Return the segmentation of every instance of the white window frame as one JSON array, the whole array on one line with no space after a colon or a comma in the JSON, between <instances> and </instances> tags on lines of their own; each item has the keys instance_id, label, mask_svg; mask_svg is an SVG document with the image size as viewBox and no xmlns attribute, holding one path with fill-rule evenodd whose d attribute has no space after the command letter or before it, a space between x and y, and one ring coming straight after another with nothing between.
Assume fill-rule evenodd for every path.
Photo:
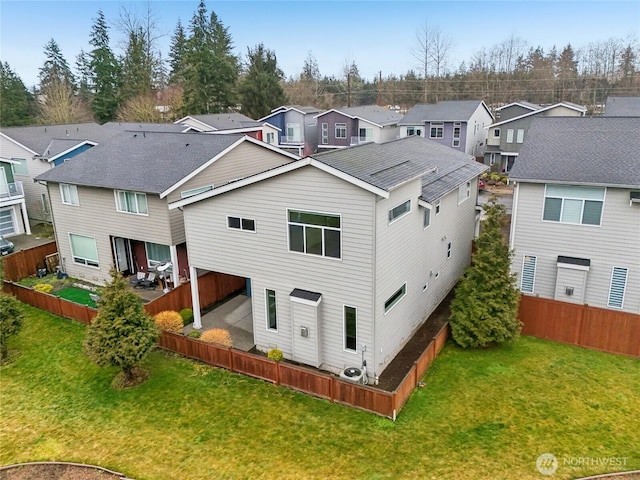
<instances>
[{"instance_id":1,"label":"white window frame","mask_svg":"<svg viewBox=\"0 0 640 480\"><path fill-rule=\"evenodd\" d=\"M98 253L97 244L95 237L80 234L76 234L69 232L68 234L69 242L69 246L71 253L72 259L74 264L85 266L90 268L99 269L100 267L99 257ZM87 238L93 240L94 246L95 246L96 260L78 256L74 255L73 247L72 236L78 237L82 237ZM75 259L81 259L85 262L78 261Z\"/></svg>"},{"instance_id":2,"label":"white window frame","mask_svg":"<svg viewBox=\"0 0 640 480\"><path fill-rule=\"evenodd\" d=\"M227 215L226 218L227 229L235 231L242 231L256 234L257 228L256 222L254 218L250 218L244 217L237 215ZM231 226L230 227L229 218L237 218L240 222L240 226L236 228ZM244 228L244 221L253 221L253 229Z\"/></svg>"},{"instance_id":3,"label":"white window frame","mask_svg":"<svg viewBox=\"0 0 640 480\"><path fill-rule=\"evenodd\" d=\"M602 189L602 200L598 199L586 198L578 196L560 196L548 194L548 188L550 184L545 184L544 198L543 199L541 220L544 222L569 225L575 225L587 227L600 227L602 224L602 219L604 214L604 210L607 191L607 187L588 187L591 188L595 188ZM580 221L576 223L562 220L566 200L581 201L582 203L581 208ZM602 206L600 212L600 220L598 224L583 223L584 217L584 209L586 201L601 202ZM561 201L560 215L558 220L544 219L546 202L548 198L556 199L560 199ZM575 185L559 185L565 187L575 187Z\"/></svg>"},{"instance_id":4,"label":"white window frame","mask_svg":"<svg viewBox=\"0 0 640 480\"><path fill-rule=\"evenodd\" d=\"M275 136L273 132L267 132L266 135L266 143L271 144L273 144L275 139Z\"/></svg>"},{"instance_id":5,"label":"white window frame","mask_svg":"<svg viewBox=\"0 0 640 480\"><path fill-rule=\"evenodd\" d=\"M50 208L48 196L46 193L41 193L41 203L43 210L42 214L49 216L50 214Z\"/></svg>"},{"instance_id":6,"label":"white window frame","mask_svg":"<svg viewBox=\"0 0 640 480\"><path fill-rule=\"evenodd\" d=\"M471 187L471 183L470 181L460 185L458 191L458 205L462 204L463 203L470 198Z\"/></svg>"},{"instance_id":7,"label":"white window frame","mask_svg":"<svg viewBox=\"0 0 640 480\"><path fill-rule=\"evenodd\" d=\"M214 186L215 185L209 185L201 187L200 187L187 190L181 192L180 194L181 198L185 198L189 197L208 191L213 190Z\"/></svg>"},{"instance_id":8,"label":"white window frame","mask_svg":"<svg viewBox=\"0 0 640 480\"><path fill-rule=\"evenodd\" d=\"M611 272L608 296L607 297L607 308L623 309L626 292L626 288L628 280L629 269L627 267L613 266ZM612 304L612 300L611 293L612 295L614 276L617 270L624 270L624 284L622 288L622 295L620 299L620 305Z\"/></svg>"},{"instance_id":9,"label":"white window frame","mask_svg":"<svg viewBox=\"0 0 640 480\"><path fill-rule=\"evenodd\" d=\"M278 333L278 309L277 292L273 289L265 288L264 291L265 309L266 331ZM274 303L275 305L275 328L271 328L270 324L269 311L269 292L273 292Z\"/></svg>"},{"instance_id":10,"label":"white window frame","mask_svg":"<svg viewBox=\"0 0 640 480\"><path fill-rule=\"evenodd\" d=\"M345 123L335 123L334 130L335 128L335 138L338 139L346 139L347 137L347 124ZM343 136L338 134L340 129L341 134L343 130L344 131L344 135Z\"/></svg>"},{"instance_id":11,"label":"white window frame","mask_svg":"<svg viewBox=\"0 0 640 480\"><path fill-rule=\"evenodd\" d=\"M407 293L407 282L404 282L402 286L391 294L383 304L384 308L384 315L387 315L402 299L406 297ZM395 299L396 295L400 295ZM386 304L392 302L388 306Z\"/></svg>"},{"instance_id":12,"label":"white window frame","mask_svg":"<svg viewBox=\"0 0 640 480\"><path fill-rule=\"evenodd\" d=\"M434 202L435 210L435 214L436 216L440 214L441 210L441 200L439 199Z\"/></svg>"},{"instance_id":13,"label":"white window frame","mask_svg":"<svg viewBox=\"0 0 640 480\"><path fill-rule=\"evenodd\" d=\"M79 198L77 188L77 186L72 184L63 184L59 184L61 196L62 203L66 205L79 206ZM64 193L66 189L66 194ZM75 198L74 194L75 192Z\"/></svg>"},{"instance_id":14,"label":"white window frame","mask_svg":"<svg viewBox=\"0 0 640 480\"><path fill-rule=\"evenodd\" d=\"M342 214L323 212L319 212L294 208L287 208L286 211L287 233L287 243L288 251L295 254L304 255L338 261L342 260L343 247L342 218ZM327 216L338 217L340 221L340 227L333 227L293 222L289 220L289 212L298 212L321 215ZM307 252L306 237L306 230L307 226L313 228L318 228L322 230L322 254L310 253ZM340 237L340 246L339 257L329 256L325 255L325 230L339 231ZM291 249L291 236L289 226L292 225L303 226L304 252L296 251Z\"/></svg>"},{"instance_id":15,"label":"white window frame","mask_svg":"<svg viewBox=\"0 0 640 480\"><path fill-rule=\"evenodd\" d=\"M18 162L20 163L18 164L11 164L12 173L15 175L24 176L28 176L29 174L29 170L28 166L27 159L21 158L11 158L11 160ZM24 171L16 171L16 168L20 169L24 166Z\"/></svg>"},{"instance_id":16,"label":"white window frame","mask_svg":"<svg viewBox=\"0 0 640 480\"><path fill-rule=\"evenodd\" d=\"M148 199L146 193L130 191L122 190L114 190L114 193L117 211L121 213L144 216L148 216L149 208ZM134 212L126 210L123 210L120 201L120 194L121 192L125 194L131 194L135 195L136 210L139 210L140 206L138 198L140 196L144 197L147 211L146 213L141 213L138 211Z\"/></svg>"},{"instance_id":17,"label":"white window frame","mask_svg":"<svg viewBox=\"0 0 640 480\"><path fill-rule=\"evenodd\" d=\"M520 277L520 291L524 293L532 294L535 290L535 281L537 270L537 255L532 255L524 254L522 260L521 272ZM525 263L527 259L533 259L533 272L531 276L531 289L526 291L524 288L525 270L525 266L529 264Z\"/></svg>"},{"instance_id":18,"label":"white window frame","mask_svg":"<svg viewBox=\"0 0 640 480\"><path fill-rule=\"evenodd\" d=\"M506 142L509 143L513 143L514 134L514 130L512 129L507 129L507 133Z\"/></svg>"},{"instance_id":19,"label":"white window frame","mask_svg":"<svg viewBox=\"0 0 640 480\"><path fill-rule=\"evenodd\" d=\"M301 140L301 125L298 123L288 123L287 122L286 127L287 138L289 142L300 142ZM291 129L293 135L289 135Z\"/></svg>"},{"instance_id":20,"label":"white window frame","mask_svg":"<svg viewBox=\"0 0 640 480\"><path fill-rule=\"evenodd\" d=\"M516 143L521 144L523 143L524 135L524 129L517 129L516 138Z\"/></svg>"},{"instance_id":21,"label":"white window frame","mask_svg":"<svg viewBox=\"0 0 640 480\"><path fill-rule=\"evenodd\" d=\"M420 126L408 126L407 129L407 136L422 136L422 127Z\"/></svg>"},{"instance_id":22,"label":"white window frame","mask_svg":"<svg viewBox=\"0 0 640 480\"><path fill-rule=\"evenodd\" d=\"M322 123L321 126L321 143L324 145L328 144L328 136L329 138L328 131L328 123Z\"/></svg>"},{"instance_id":23,"label":"white window frame","mask_svg":"<svg viewBox=\"0 0 640 480\"><path fill-rule=\"evenodd\" d=\"M423 207L425 211L423 213L423 230L425 230L431 226L431 208L427 207ZM428 213L428 218L427 216Z\"/></svg>"},{"instance_id":24,"label":"white window frame","mask_svg":"<svg viewBox=\"0 0 640 480\"><path fill-rule=\"evenodd\" d=\"M456 122L454 123L453 132L453 136L452 147L459 147L461 142L460 143L461 133L461 122ZM456 128L457 130L457 136L456 133Z\"/></svg>"},{"instance_id":25,"label":"white window frame","mask_svg":"<svg viewBox=\"0 0 640 480\"><path fill-rule=\"evenodd\" d=\"M145 242L145 253L147 260L147 265L149 268L156 267L162 264L166 261L170 261L171 249L170 245L159 244L152 242ZM158 245L169 248L169 257L161 260L151 259L149 253L149 244Z\"/></svg>"},{"instance_id":26,"label":"white window frame","mask_svg":"<svg viewBox=\"0 0 640 480\"><path fill-rule=\"evenodd\" d=\"M344 304L343 307L343 351L351 353L358 353L358 314L357 307L352 306ZM355 348L353 349L347 347L347 315L346 309L351 307L355 312L355 327L356 331L355 338Z\"/></svg>"},{"instance_id":27,"label":"white window frame","mask_svg":"<svg viewBox=\"0 0 640 480\"><path fill-rule=\"evenodd\" d=\"M501 129L499 128L495 128L493 131L493 137L496 138L500 138L501 133Z\"/></svg>"},{"instance_id":28,"label":"white window frame","mask_svg":"<svg viewBox=\"0 0 640 480\"><path fill-rule=\"evenodd\" d=\"M399 204L388 210L388 224L390 225L398 220L411 213L412 211L412 204L411 199L409 199ZM392 218L393 212L396 208L406 205L408 202L408 210Z\"/></svg>"},{"instance_id":29,"label":"white window frame","mask_svg":"<svg viewBox=\"0 0 640 480\"><path fill-rule=\"evenodd\" d=\"M491 153L490 155L490 159L489 164L491 166L495 165L496 159L496 155L495 153Z\"/></svg>"},{"instance_id":30,"label":"white window frame","mask_svg":"<svg viewBox=\"0 0 640 480\"><path fill-rule=\"evenodd\" d=\"M444 122L430 122L430 134L429 138L436 139L440 139L444 138ZM434 131L434 130L435 128L435 135L433 135Z\"/></svg>"}]
</instances>

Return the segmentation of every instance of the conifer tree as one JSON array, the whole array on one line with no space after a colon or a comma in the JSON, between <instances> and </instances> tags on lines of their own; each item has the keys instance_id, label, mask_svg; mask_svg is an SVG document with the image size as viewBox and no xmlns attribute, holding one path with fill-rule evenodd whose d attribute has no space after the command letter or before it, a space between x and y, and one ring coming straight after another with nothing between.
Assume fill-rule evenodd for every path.
<instances>
[{"instance_id":1,"label":"conifer tree","mask_svg":"<svg viewBox=\"0 0 640 480\"><path fill-rule=\"evenodd\" d=\"M20 77L13 71L8 63L0 63L0 126L12 126L25 125L33 122L31 111L32 101L32 96L25 86Z\"/></svg>"},{"instance_id":2,"label":"conifer tree","mask_svg":"<svg viewBox=\"0 0 640 480\"><path fill-rule=\"evenodd\" d=\"M471 264L466 270L455 291L455 297L451 304L450 322L453 340L463 348L485 347L493 344L511 341L518 338L522 326L518 318L519 292L516 286L516 277L510 270L512 254L501 231L505 224L505 207L494 198L483 206L486 217L476 243L477 249L473 255Z\"/></svg>"},{"instance_id":3,"label":"conifer tree","mask_svg":"<svg viewBox=\"0 0 640 480\"><path fill-rule=\"evenodd\" d=\"M127 288L126 282L119 272L114 269L111 271L112 281L103 288L98 306L98 313L87 330L84 345L84 351L90 359L100 366L115 366L120 368L123 377L121 382L116 379L116 383L121 383L126 386L136 385L141 379L138 375L138 368L155 346L159 333L153 318L146 313L137 295Z\"/></svg>"},{"instance_id":4,"label":"conifer tree","mask_svg":"<svg viewBox=\"0 0 640 480\"><path fill-rule=\"evenodd\" d=\"M281 83L284 77L282 70L278 67L275 52L265 48L263 44L259 44L254 49L248 48L248 65L246 73L239 86L239 92L242 105L242 112L251 118L257 119L266 116L273 109L286 103L286 98Z\"/></svg>"},{"instance_id":5,"label":"conifer tree","mask_svg":"<svg viewBox=\"0 0 640 480\"><path fill-rule=\"evenodd\" d=\"M53 85L57 85L61 83L75 88L74 77L67 61L63 55L57 42L53 38L44 46L45 61L40 70L39 76L40 82L40 90L44 91L49 87Z\"/></svg>"},{"instance_id":6,"label":"conifer tree","mask_svg":"<svg viewBox=\"0 0 640 480\"><path fill-rule=\"evenodd\" d=\"M169 54L169 67L170 65L169 82L170 85L182 85L184 81L185 57L187 49L187 39L185 31L180 19L179 18L171 40Z\"/></svg>"}]
</instances>

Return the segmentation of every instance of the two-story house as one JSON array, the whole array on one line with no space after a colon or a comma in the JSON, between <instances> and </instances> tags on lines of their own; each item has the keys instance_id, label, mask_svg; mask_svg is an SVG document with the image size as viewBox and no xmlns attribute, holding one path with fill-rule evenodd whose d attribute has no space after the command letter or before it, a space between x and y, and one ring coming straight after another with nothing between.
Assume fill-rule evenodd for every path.
<instances>
[{"instance_id":1,"label":"two-story house","mask_svg":"<svg viewBox=\"0 0 640 480\"><path fill-rule=\"evenodd\" d=\"M14 179L13 167L21 165L19 161L0 157L0 237L8 237L24 233L31 234L26 205L24 191L22 182Z\"/></svg>"},{"instance_id":2,"label":"two-story house","mask_svg":"<svg viewBox=\"0 0 640 480\"><path fill-rule=\"evenodd\" d=\"M315 116L322 112L318 108L310 106L290 105L285 105L272 110L270 114L258 120L260 122L266 122L279 128L277 144L282 148L290 150L299 155L304 156L312 154L316 152L318 147L317 124Z\"/></svg>"},{"instance_id":3,"label":"two-story house","mask_svg":"<svg viewBox=\"0 0 640 480\"><path fill-rule=\"evenodd\" d=\"M402 115L377 105L373 105L329 110L314 116L318 123L318 150L337 149L369 142L382 143L398 138L399 134L398 122L402 119Z\"/></svg>"},{"instance_id":4,"label":"two-story house","mask_svg":"<svg viewBox=\"0 0 640 480\"><path fill-rule=\"evenodd\" d=\"M568 302L640 313L640 247L638 241L640 231L640 118L600 117L596 118L540 118L533 121L521 151L521 156L511 172L510 178L515 181L514 199L511 230L511 247L515 252L512 269L517 274L521 293Z\"/></svg>"},{"instance_id":5,"label":"two-story house","mask_svg":"<svg viewBox=\"0 0 640 480\"><path fill-rule=\"evenodd\" d=\"M62 266L68 275L100 284L110 278L109 270L113 267L125 274L149 271L161 264L171 262L170 280L175 286L188 270L184 225L181 210L168 211L168 203L205 191L212 190L238 179L291 162L298 157L247 136L231 135L210 135L195 133L166 133L136 131L121 133L61 165L38 176L36 180L46 183L52 211L57 243Z\"/></svg>"},{"instance_id":6,"label":"two-story house","mask_svg":"<svg viewBox=\"0 0 640 480\"><path fill-rule=\"evenodd\" d=\"M562 102L544 107L526 102L515 102L496 109L496 113L500 115L499 121L488 126L487 144L484 154L484 163L490 166L493 171L506 173L511 171L513 165L520 153L520 149L525 140L530 125L534 118L559 116L566 117L584 116L587 108L570 102Z\"/></svg>"},{"instance_id":7,"label":"two-story house","mask_svg":"<svg viewBox=\"0 0 640 480\"><path fill-rule=\"evenodd\" d=\"M234 112L226 113L195 115L189 115L175 121L174 124L186 127L183 132L204 132L214 134L239 134L246 135L276 146L278 145L277 140L281 130L276 126L267 122L257 121L240 113Z\"/></svg>"},{"instance_id":8,"label":"two-story house","mask_svg":"<svg viewBox=\"0 0 640 480\"><path fill-rule=\"evenodd\" d=\"M640 116L640 97L636 96L616 97L612 96L607 98L603 115L607 117L613 116L632 117L636 117Z\"/></svg>"},{"instance_id":9,"label":"two-story house","mask_svg":"<svg viewBox=\"0 0 640 480\"><path fill-rule=\"evenodd\" d=\"M412 137L379 144L373 143L318 154L173 203L170 210L183 209L191 268L226 273L247 278L251 287L254 341L258 350L281 349L288 359L337 373L347 367L359 367L364 356L370 382L378 376L451 290L469 262L476 221L477 178L487 168L469 156L420 137ZM200 327L200 312L194 311L196 328ZM192 290L197 294L197 282L192 282Z\"/></svg>"},{"instance_id":10,"label":"two-story house","mask_svg":"<svg viewBox=\"0 0 640 480\"><path fill-rule=\"evenodd\" d=\"M417 104L408 111L399 123L401 137L416 135L431 139L443 145L451 147L475 157L480 156L486 141L487 134L485 127L493 123L494 119L492 113L484 102L479 100L467 100L465 101L444 101L433 104Z\"/></svg>"}]
</instances>

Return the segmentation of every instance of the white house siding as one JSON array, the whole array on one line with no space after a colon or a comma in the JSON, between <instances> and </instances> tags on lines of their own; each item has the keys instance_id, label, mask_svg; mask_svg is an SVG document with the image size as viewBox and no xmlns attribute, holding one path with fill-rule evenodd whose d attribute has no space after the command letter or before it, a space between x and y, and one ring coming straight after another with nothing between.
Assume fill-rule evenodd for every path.
<instances>
[{"instance_id":1,"label":"white house siding","mask_svg":"<svg viewBox=\"0 0 640 480\"><path fill-rule=\"evenodd\" d=\"M558 106L545 112L543 112L544 116L583 116L582 112L578 111L574 109L563 106Z\"/></svg>"},{"instance_id":2,"label":"white house siding","mask_svg":"<svg viewBox=\"0 0 640 480\"><path fill-rule=\"evenodd\" d=\"M465 153L476 156L480 156L482 153L487 140L488 131L485 127L489 126L493 121L492 117L481 103L469 119L466 126L466 136Z\"/></svg>"},{"instance_id":3,"label":"white house siding","mask_svg":"<svg viewBox=\"0 0 640 480\"><path fill-rule=\"evenodd\" d=\"M190 266L251 278L254 338L258 349L264 351L277 346L291 359L293 351L293 336L301 333L292 329L292 311L290 293L296 288L322 293L322 299L318 308L320 337L319 364L328 370L337 371L349 366L360 366L360 353L344 351L343 312L344 305L355 307L358 312L357 343L373 346L373 300L372 296L374 195L309 166L225 194L184 207ZM287 208L342 215L342 256L341 260L288 252ZM266 288L276 290L278 332L268 330L265 309L265 292ZM256 223L256 233L227 229L226 215L231 215L254 219ZM371 365L373 348L368 348L365 357Z\"/></svg>"},{"instance_id":4,"label":"white house siding","mask_svg":"<svg viewBox=\"0 0 640 480\"><path fill-rule=\"evenodd\" d=\"M25 195L25 201L29 218L36 220L50 221L52 218L44 213L49 209L43 207L42 194L47 194L47 190L45 186L33 181L36 176L49 170L53 166L49 162L42 160L33 158L34 154L2 135L0 135L0 156L4 158L9 158L26 159L28 171L28 175L14 174L15 181L22 181Z\"/></svg>"},{"instance_id":5,"label":"white house siding","mask_svg":"<svg viewBox=\"0 0 640 480\"><path fill-rule=\"evenodd\" d=\"M523 255L535 255L537 260L533 295L553 299L555 294L557 274L557 259L558 255L591 259L584 294L584 303L598 307L607 308L609 289L613 266L629 268L623 310L635 313L640 313L640 251L637 240L640 229L640 205L630 205L629 198L630 189L607 188L604 204L601 226L575 225L554 222L542 221L545 185L518 182L516 196L518 202L514 205L515 219L511 234L515 253L512 268L520 280L522 268Z\"/></svg>"},{"instance_id":6,"label":"white house siding","mask_svg":"<svg viewBox=\"0 0 640 480\"><path fill-rule=\"evenodd\" d=\"M399 137L400 133L400 128L396 126L388 126L381 129L378 129L378 133L377 133L379 140L376 140L376 143L383 143L389 141L394 140Z\"/></svg>"},{"instance_id":7,"label":"white house siding","mask_svg":"<svg viewBox=\"0 0 640 480\"><path fill-rule=\"evenodd\" d=\"M49 182L48 186L54 219L56 236L60 257L67 273L71 276L100 284L110 279L109 271L113 266L111 236L115 236L167 245L172 245L172 240L167 203L156 195L147 195L149 214L146 216L117 212L114 191L110 189L83 187L78 187L79 206L67 205L62 203L59 184ZM87 236L95 238L99 262L99 268L74 263L70 245L69 233Z\"/></svg>"},{"instance_id":8,"label":"white house siding","mask_svg":"<svg viewBox=\"0 0 640 480\"><path fill-rule=\"evenodd\" d=\"M440 201L441 214L435 215L435 207L431 212L431 225L425 230L423 226L423 209L416 204L421 193L420 180L416 180L402 187L392 191L390 198L378 201L376 215L376 277L375 300L376 325L375 338L375 370L378 374L386 367L418 328L435 309L453 287L470 261L471 245L475 229L476 180L472 181L470 198L458 205L458 188L444 196ZM388 210L411 198L412 212L389 225ZM384 315L384 302L406 282L407 286L406 296ZM447 258L448 241L452 243L452 258Z\"/></svg>"}]
</instances>

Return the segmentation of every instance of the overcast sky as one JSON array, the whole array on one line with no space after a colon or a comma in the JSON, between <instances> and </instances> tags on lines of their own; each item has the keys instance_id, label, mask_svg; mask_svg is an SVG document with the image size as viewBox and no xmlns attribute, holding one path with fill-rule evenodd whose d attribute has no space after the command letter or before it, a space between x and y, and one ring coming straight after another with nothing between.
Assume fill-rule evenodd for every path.
<instances>
[{"instance_id":1,"label":"overcast sky","mask_svg":"<svg viewBox=\"0 0 640 480\"><path fill-rule=\"evenodd\" d=\"M265 1L207 1L208 12L214 11L230 32L237 54L245 55L248 47L261 43L276 52L279 64L287 76L297 76L309 52L316 57L322 75L339 75L347 61L355 61L362 76L371 80L381 70L383 77L392 74L400 75L417 66L413 53L417 47L416 32L427 21L455 39L450 63L454 70L482 47L489 48L514 34L534 46L542 46L546 51L555 45L560 50L569 42L576 48L611 38L638 37L640 30L640 0L600 1L433 1ZM76 56L82 48L89 50L89 33L98 9L102 8L108 22L115 23L122 8L143 14L147 6L147 1L62 1L0 0L0 60L8 62L29 88L37 83L38 72L44 61L43 47L52 37L57 41L70 65L74 66ZM149 4L156 17L160 32L166 35L159 41L163 56L166 60L171 35L179 17L186 28L198 5L197 0L151 0ZM120 33L112 26L110 33L114 51L121 53Z\"/></svg>"}]
</instances>

